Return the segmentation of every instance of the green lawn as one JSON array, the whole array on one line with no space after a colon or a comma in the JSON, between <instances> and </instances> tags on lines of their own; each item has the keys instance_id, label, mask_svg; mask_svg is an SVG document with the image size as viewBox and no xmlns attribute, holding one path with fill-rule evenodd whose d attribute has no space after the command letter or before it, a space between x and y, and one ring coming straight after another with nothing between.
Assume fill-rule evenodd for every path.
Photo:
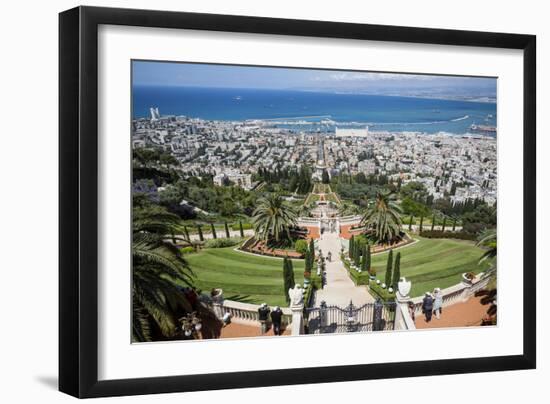
<instances>
[{"instance_id":1,"label":"green lawn","mask_svg":"<svg viewBox=\"0 0 550 404\"><path fill-rule=\"evenodd\" d=\"M185 256L196 276L196 286L206 291L216 287L221 287L224 291L224 295L226 299L258 304L264 302L270 305L286 306L283 288L282 267L283 259L256 256L234 251L234 247L225 248L205 249L197 253L190 254ZM303 260L293 260L296 282L302 284L304 267Z\"/></svg>"},{"instance_id":2,"label":"green lawn","mask_svg":"<svg viewBox=\"0 0 550 404\"><path fill-rule=\"evenodd\" d=\"M425 291L431 291L436 287L445 288L461 282L461 274L465 272L472 272L479 273L487 268L488 263L478 264L479 259L483 252L481 248L475 246L473 242L459 240L418 238L418 242L414 244L394 251L394 259L397 251L401 251L401 276L405 276L412 284L411 297L422 295ZM384 281L388 253L372 255L372 265L377 271L377 279Z\"/></svg>"}]
</instances>

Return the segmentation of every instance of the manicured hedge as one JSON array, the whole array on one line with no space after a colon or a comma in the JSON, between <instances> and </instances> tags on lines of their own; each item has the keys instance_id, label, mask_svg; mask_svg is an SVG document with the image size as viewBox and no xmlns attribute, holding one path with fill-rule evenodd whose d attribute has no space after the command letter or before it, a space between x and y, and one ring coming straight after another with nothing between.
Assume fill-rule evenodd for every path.
<instances>
[{"instance_id":1,"label":"manicured hedge","mask_svg":"<svg viewBox=\"0 0 550 404\"><path fill-rule=\"evenodd\" d=\"M465 232L445 232L438 230L434 230L432 231L421 231L419 235L426 238L445 238L452 239L469 240L473 241L477 240L477 235Z\"/></svg>"},{"instance_id":2,"label":"manicured hedge","mask_svg":"<svg viewBox=\"0 0 550 404\"><path fill-rule=\"evenodd\" d=\"M229 247L237 245L241 243L242 242L242 238L219 238L217 239L210 239L205 242L204 245L205 248L218 248Z\"/></svg>"},{"instance_id":3,"label":"manicured hedge","mask_svg":"<svg viewBox=\"0 0 550 404\"><path fill-rule=\"evenodd\" d=\"M243 230L248 230L253 228L252 224L250 223L245 223L243 222L242 224ZM232 230L236 231L240 230L240 227L238 222L231 224L231 226Z\"/></svg>"},{"instance_id":4,"label":"manicured hedge","mask_svg":"<svg viewBox=\"0 0 550 404\"><path fill-rule=\"evenodd\" d=\"M382 286L377 284L375 280L370 280L369 283L369 288L371 292L382 300L385 301L391 301L395 300L395 291L391 293L389 292L387 288L383 290Z\"/></svg>"}]
</instances>

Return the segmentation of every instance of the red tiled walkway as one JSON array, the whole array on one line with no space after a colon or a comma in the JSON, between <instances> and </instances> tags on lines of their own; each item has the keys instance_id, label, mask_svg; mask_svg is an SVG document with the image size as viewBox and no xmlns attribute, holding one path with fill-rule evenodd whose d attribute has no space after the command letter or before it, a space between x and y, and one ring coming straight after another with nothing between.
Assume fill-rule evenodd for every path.
<instances>
[{"instance_id":1,"label":"red tiled walkway","mask_svg":"<svg viewBox=\"0 0 550 404\"><path fill-rule=\"evenodd\" d=\"M310 239L318 239L320 238L320 234L319 227L315 226L307 226L308 233L307 238Z\"/></svg>"},{"instance_id":2,"label":"red tiled walkway","mask_svg":"<svg viewBox=\"0 0 550 404\"><path fill-rule=\"evenodd\" d=\"M463 303L458 303L443 309L443 313L438 321L433 315L430 323L426 323L424 315L420 314L416 316L415 324L417 329L453 327L479 326L483 318L487 316L487 311L490 306L489 304L485 305L481 304L482 297L473 297Z\"/></svg>"},{"instance_id":3,"label":"red tiled walkway","mask_svg":"<svg viewBox=\"0 0 550 404\"><path fill-rule=\"evenodd\" d=\"M261 336L259 324L258 326L250 325L245 325L237 323L230 323L230 324L222 328L220 338L228 338L251 337L257 337ZM283 335L291 335L291 329L292 328L288 327L283 331ZM265 335L266 336L274 336L272 327L271 327Z\"/></svg>"}]
</instances>

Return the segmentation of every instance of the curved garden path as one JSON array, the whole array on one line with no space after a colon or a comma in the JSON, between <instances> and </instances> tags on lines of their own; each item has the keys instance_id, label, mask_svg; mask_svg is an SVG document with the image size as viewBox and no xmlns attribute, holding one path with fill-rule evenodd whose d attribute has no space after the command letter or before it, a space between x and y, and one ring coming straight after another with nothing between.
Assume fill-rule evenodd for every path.
<instances>
[{"instance_id":1,"label":"curved garden path","mask_svg":"<svg viewBox=\"0 0 550 404\"><path fill-rule=\"evenodd\" d=\"M355 306L360 306L366 303L374 303L374 298L370 295L365 286L356 286L350 278L344 265L340 259L341 240L337 232L330 232L326 231L322 234L318 244L325 259L330 250L332 257L332 261L325 260L326 264L326 284L323 289L317 290L315 296L315 306L319 306L322 300L329 305L337 305L343 307L347 306L351 300Z\"/></svg>"}]
</instances>

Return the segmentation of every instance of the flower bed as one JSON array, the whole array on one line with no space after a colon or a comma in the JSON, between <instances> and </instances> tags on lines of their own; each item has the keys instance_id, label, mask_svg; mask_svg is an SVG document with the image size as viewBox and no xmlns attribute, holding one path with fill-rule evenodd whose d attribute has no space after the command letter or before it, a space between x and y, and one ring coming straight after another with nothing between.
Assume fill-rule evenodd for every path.
<instances>
[{"instance_id":1,"label":"flower bed","mask_svg":"<svg viewBox=\"0 0 550 404\"><path fill-rule=\"evenodd\" d=\"M294 259L300 259L304 256L293 249L280 249L267 247L263 242L256 240L252 237L245 242L239 249L243 251L260 255L277 257L281 258L288 257Z\"/></svg>"}]
</instances>

